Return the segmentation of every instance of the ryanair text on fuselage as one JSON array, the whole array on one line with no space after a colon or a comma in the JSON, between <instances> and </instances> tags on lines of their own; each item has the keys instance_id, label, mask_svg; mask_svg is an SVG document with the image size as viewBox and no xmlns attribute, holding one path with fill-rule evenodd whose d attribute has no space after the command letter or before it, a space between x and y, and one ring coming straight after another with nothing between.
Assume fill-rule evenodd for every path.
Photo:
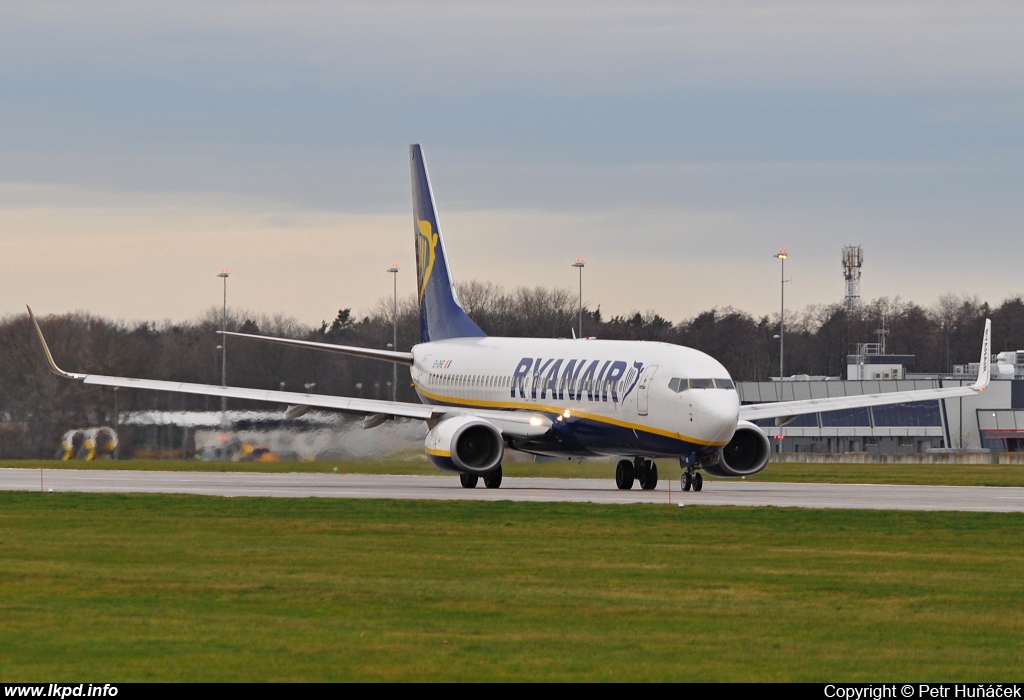
<instances>
[{"instance_id":1,"label":"ryanair text on fuselage","mask_svg":"<svg viewBox=\"0 0 1024 700\"><path fill-rule=\"evenodd\" d=\"M550 358L552 359L522 357L513 375L510 397L541 399L569 400L620 403L630 394L640 377L643 367L643 362L633 362L631 368L626 361ZM621 388L625 389L620 397L618 392Z\"/></svg>"}]
</instances>

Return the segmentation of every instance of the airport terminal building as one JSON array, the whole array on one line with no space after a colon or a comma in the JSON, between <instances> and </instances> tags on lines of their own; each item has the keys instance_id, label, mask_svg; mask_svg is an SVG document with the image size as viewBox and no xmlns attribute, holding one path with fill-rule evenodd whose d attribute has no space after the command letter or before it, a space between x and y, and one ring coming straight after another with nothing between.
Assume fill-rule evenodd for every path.
<instances>
[{"instance_id":1,"label":"airport terminal building","mask_svg":"<svg viewBox=\"0 0 1024 700\"><path fill-rule=\"evenodd\" d=\"M993 377L988 388L977 396L833 411L803 415L784 425L777 425L774 419L757 421L778 453L841 453L854 452L877 453L920 453L932 450L961 450L1024 451L1024 351L1001 353L993 359ZM974 383L978 371L977 364L958 366L951 375L925 375L908 372L914 361L914 356L881 354L875 344L863 344L856 354L847 357L847 378L797 376L766 382L740 382L737 386L742 403L773 402L959 386Z\"/></svg>"}]
</instances>

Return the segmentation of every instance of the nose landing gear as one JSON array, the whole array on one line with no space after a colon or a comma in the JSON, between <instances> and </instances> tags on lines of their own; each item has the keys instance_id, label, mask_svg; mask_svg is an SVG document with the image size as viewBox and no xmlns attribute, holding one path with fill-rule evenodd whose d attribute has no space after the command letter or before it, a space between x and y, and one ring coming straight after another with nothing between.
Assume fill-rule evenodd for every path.
<instances>
[{"instance_id":1,"label":"nose landing gear","mask_svg":"<svg viewBox=\"0 0 1024 700\"><path fill-rule=\"evenodd\" d=\"M683 491L690 491L692 489L697 492L702 491L702 475L692 467L688 467L681 477L681 483Z\"/></svg>"}]
</instances>

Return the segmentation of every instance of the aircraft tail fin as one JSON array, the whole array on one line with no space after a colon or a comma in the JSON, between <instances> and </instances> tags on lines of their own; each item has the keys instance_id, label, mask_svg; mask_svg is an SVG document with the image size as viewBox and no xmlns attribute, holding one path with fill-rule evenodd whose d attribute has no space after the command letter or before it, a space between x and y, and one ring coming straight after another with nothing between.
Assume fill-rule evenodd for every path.
<instances>
[{"instance_id":1,"label":"aircraft tail fin","mask_svg":"<svg viewBox=\"0 0 1024 700\"><path fill-rule=\"evenodd\" d=\"M415 240L416 244L417 279L421 342L467 337L482 337L486 334L471 320L460 305L451 276L443 239L438 221L425 162L420 144L412 144L410 148Z\"/></svg>"}]
</instances>

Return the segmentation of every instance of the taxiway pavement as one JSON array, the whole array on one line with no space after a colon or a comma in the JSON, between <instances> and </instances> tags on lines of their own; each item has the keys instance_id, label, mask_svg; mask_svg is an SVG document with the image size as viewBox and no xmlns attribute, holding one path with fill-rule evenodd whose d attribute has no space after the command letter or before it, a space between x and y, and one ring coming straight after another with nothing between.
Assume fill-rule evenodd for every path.
<instances>
[{"instance_id":1,"label":"taxiway pavement","mask_svg":"<svg viewBox=\"0 0 1024 700\"><path fill-rule=\"evenodd\" d=\"M654 491L621 491L606 479L505 478L500 489L463 489L455 476L400 476L394 475L145 471L0 469L0 490L111 493L173 493L231 497L301 497L558 502L585 502L615 504L644 503L711 505L949 511L1024 512L1024 487L933 486L785 483L706 480L703 492L680 492L678 481L671 484L663 479Z\"/></svg>"}]
</instances>

